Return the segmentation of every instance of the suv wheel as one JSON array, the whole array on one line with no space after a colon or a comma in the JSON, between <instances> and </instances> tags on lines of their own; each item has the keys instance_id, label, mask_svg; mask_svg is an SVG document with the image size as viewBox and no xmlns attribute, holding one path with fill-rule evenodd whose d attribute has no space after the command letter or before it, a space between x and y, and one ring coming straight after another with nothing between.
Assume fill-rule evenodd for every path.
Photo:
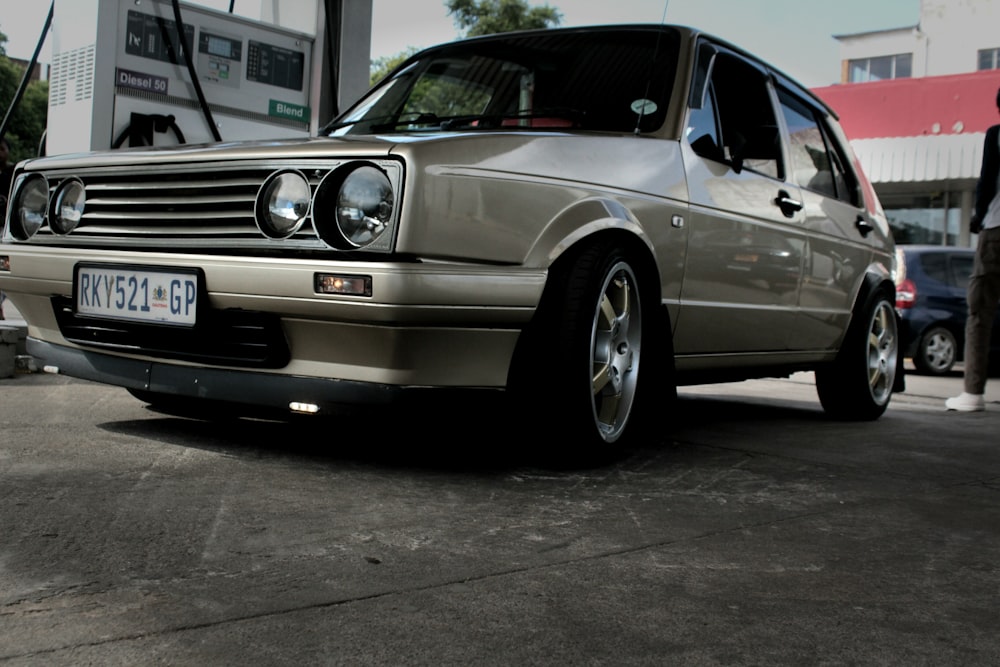
<instances>
[{"instance_id":1,"label":"suv wheel","mask_svg":"<svg viewBox=\"0 0 1000 667\"><path fill-rule=\"evenodd\" d=\"M931 375L945 375L951 371L957 359L958 345L954 335L947 329L943 327L931 327L920 339L913 360L914 365L919 372Z\"/></svg>"}]
</instances>

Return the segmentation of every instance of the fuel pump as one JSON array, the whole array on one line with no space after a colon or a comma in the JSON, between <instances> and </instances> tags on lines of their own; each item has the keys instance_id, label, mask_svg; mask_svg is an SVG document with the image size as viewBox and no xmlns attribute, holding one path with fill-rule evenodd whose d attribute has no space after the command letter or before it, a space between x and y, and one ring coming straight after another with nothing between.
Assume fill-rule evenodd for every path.
<instances>
[{"instance_id":1,"label":"fuel pump","mask_svg":"<svg viewBox=\"0 0 1000 667\"><path fill-rule=\"evenodd\" d=\"M294 18L295 28L175 0L55 0L53 22L46 154L77 152L138 145L168 145L225 140L266 139L312 135L338 108L361 95L367 89L371 39L371 0L263 0L262 12L277 16L279 2L284 16Z\"/></svg>"}]
</instances>

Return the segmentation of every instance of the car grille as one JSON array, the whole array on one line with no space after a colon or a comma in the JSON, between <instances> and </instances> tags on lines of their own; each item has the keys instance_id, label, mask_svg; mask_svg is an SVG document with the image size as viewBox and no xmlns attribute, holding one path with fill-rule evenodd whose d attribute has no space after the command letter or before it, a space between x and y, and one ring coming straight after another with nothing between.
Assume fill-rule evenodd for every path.
<instances>
[{"instance_id":1,"label":"car grille","mask_svg":"<svg viewBox=\"0 0 1000 667\"><path fill-rule=\"evenodd\" d=\"M207 364L257 368L282 368L290 360L290 351L278 317L263 313L238 310L208 311L195 327L187 328L166 325L112 320L81 316L75 313L72 300L66 297L53 297L52 302L58 325L64 338L79 345Z\"/></svg>"},{"instance_id":2,"label":"car grille","mask_svg":"<svg viewBox=\"0 0 1000 667\"><path fill-rule=\"evenodd\" d=\"M310 215L295 236L280 240L267 238L258 229L255 219L255 205L258 192L267 178L277 170L294 168L305 175L314 191L325 175L341 163L328 160L305 167L302 160L291 164L278 163L235 165L231 162L179 167L157 166L155 170L119 167L67 172L47 172L51 193L65 178L77 178L83 182L87 193L86 207L80 224L71 234L59 236L46 226L29 242L38 244L92 247L149 247L179 249L235 248L330 249L316 236Z\"/></svg>"}]
</instances>

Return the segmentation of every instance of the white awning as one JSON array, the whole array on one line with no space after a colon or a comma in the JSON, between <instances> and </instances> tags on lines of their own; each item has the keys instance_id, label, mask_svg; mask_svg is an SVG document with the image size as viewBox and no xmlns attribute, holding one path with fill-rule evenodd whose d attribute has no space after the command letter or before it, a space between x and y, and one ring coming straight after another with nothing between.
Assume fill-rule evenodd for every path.
<instances>
[{"instance_id":1,"label":"white awning","mask_svg":"<svg viewBox=\"0 0 1000 667\"><path fill-rule=\"evenodd\" d=\"M914 183L977 179L980 173L985 133L931 135L916 137L864 139L850 141L866 175L874 184L885 183Z\"/></svg>"}]
</instances>

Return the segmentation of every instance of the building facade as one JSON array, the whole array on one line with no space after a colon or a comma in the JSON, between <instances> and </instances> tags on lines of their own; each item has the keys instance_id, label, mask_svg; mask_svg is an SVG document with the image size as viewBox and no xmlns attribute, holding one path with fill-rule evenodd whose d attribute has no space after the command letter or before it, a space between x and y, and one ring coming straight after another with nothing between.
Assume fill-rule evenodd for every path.
<instances>
[{"instance_id":1,"label":"building facade","mask_svg":"<svg viewBox=\"0 0 1000 667\"><path fill-rule=\"evenodd\" d=\"M873 182L892 225L897 242L971 246L975 240L968 230L987 127L1000 122L996 102L1000 81L1000 0L913 0L920 3L919 24L887 30L834 36L841 45L841 84L814 89L838 114L862 166Z\"/></svg>"}]
</instances>

